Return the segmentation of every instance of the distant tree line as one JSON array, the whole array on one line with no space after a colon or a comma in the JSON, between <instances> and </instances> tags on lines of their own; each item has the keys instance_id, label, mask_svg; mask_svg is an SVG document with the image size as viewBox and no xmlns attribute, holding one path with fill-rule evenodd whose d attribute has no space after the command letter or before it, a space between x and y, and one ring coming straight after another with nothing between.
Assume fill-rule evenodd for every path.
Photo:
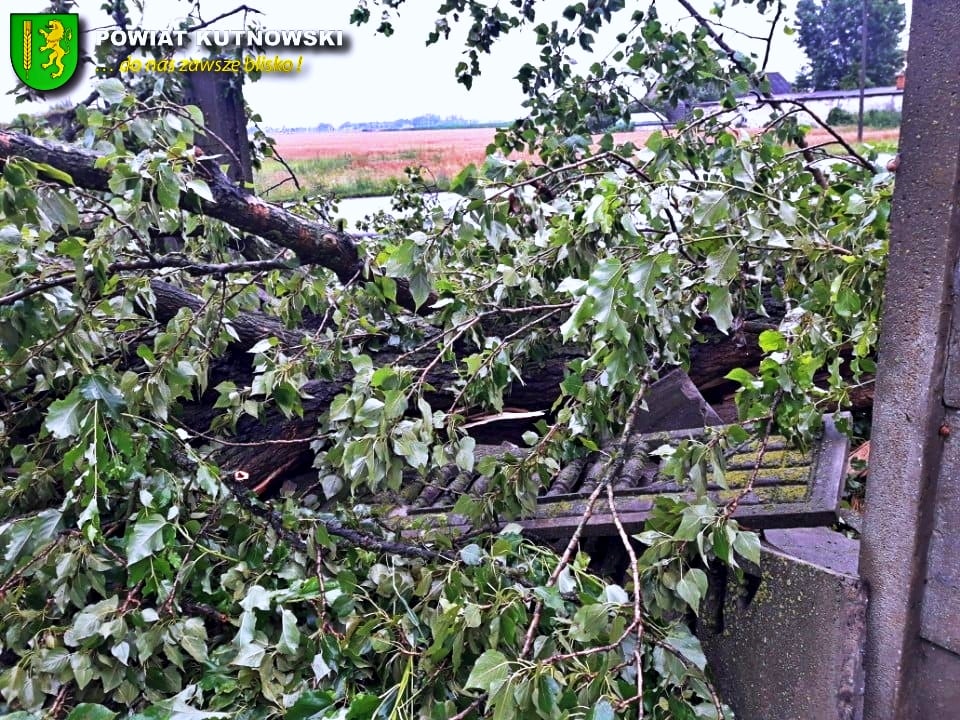
<instances>
[{"instance_id":1,"label":"distant tree line","mask_svg":"<svg viewBox=\"0 0 960 720\"><path fill-rule=\"evenodd\" d=\"M314 126L306 126L291 128L285 130L321 132L348 131L399 130L414 129L448 129L503 126L506 122L472 120L453 115L444 117L434 114L425 114L408 119L404 118L387 121L381 121L345 122L338 126L328 123L319 123Z\"/></svg>"}]
</instances>

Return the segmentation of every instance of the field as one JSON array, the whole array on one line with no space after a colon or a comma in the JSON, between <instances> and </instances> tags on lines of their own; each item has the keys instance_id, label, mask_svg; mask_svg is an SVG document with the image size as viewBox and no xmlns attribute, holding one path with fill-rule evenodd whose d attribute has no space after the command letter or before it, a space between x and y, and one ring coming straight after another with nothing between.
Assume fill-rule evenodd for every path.
<instances>
[{"instance_id":1,"label":"field","mask_svg":"<svg viewBox=\"0 0 960 720\"><path fill-rule=\"evenodd\" d=\"M432 182L442 189L449 185L449 180L469 163L482 164L487 146L492 142L495 130L490 127L469 129L368 132L274 133L278 151L296 173L303 187L311 189L322 188L341 197L347 197L389 194L397 182L403 181L405 168L418 165L426 167ZM279 163L270 160L258 175L257 186L262 193L273 187L266 196L272 199L286 199L296 194L292 182L283 182L289 175ZM897 141L899 131L867 129L864 140L891 146ZM645 143L652 130L616 134L618 140L631 139L637 146ZM826 132L818 130L807 136L812 146L832 140ZM841 128L842 135L851 142L856 139L856 128Z\"/></svg>"},{"instance_id":2,"label":"field","mask_svg":"<svg viewBox=\"0 0 960 720\"><path fill-rule=\"evenodd\" d=\"M366 132L290 133L274 134L278 151L296 173L304 187L327 189L341 197L390 194L396 182L405 178L405 168L412 166L425 166L429 171L433 181L442 188L449 185L450 179L471 162L479 163L484 160L486 147L493 141L495 130L491 128L470 129ZM257 184L261 191L274 186L288 175L279 163L270 162L260 174ZM271 197L289 197L295 190L290 182L271 193Z\"/></svg>"}]
</instances>

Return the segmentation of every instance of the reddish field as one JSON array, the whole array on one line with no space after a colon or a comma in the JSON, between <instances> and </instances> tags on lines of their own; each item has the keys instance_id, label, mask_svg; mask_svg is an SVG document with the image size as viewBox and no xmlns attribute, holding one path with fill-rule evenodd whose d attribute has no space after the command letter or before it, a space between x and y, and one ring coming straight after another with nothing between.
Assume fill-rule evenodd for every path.
<instances>
[{"instance_id":1,"label":"reddish field","mask_svg":"<svg viewBox=\"0 0 960 720\"><path fill-rule=\"evenodd\" d=\"M493 140L495 128L471 128L469 129L360 132L335 132L275 133L276 145L286 159L302 159L349 154L356 156L367 154L399 154L404 151L415 150L426 156L437 154L459 154L469 158L483 157L486 146Z\"/></svg>"},{"instance_id":2,"label":"reddish field","mask_svg":"<svg viewBox=\"0 0 960 720\"><path fill-rule=\"evenodd\" d=\"M341 194L354 195L390 193L385 181L404 177L405 169L411 166L425 166L435 180L448 181L470 163L480 164L486 156L486 148L493 140L495 128L475 128L475 129L361 132L297 133L274 134L278 151L291 165L306 186L341 188ZM283 178L283 171L274 167L262 180L265 187ZM317 163L318 157L328 162Z\"/></svg>"},{"instance_id":3,"label":"reddish field","mask_svg":"<svg viewBox=\"0 0 960 720\"><path fill-rule=\"evenodd\" d=\"M277 146L287 159L304 159L345 154L357 155L370 154L397 154L414 149L426 156L440 154L461 156L473 160L482 159L486 148L493 140L495 128L469 128L463 129L359 132L331 132L275 133ZM867 129L865 133L867 141L894 140L898 137L898 130L875 130ZM616 133L617 139L630 139L641 145L650 134L652 130L641 130L628 133ZM820 142L828 137L826 131L814 130L810 134L811 141ZM844 127L841 132L849 140L855 140L855 131Z\"/></svg>"}]
</instances>

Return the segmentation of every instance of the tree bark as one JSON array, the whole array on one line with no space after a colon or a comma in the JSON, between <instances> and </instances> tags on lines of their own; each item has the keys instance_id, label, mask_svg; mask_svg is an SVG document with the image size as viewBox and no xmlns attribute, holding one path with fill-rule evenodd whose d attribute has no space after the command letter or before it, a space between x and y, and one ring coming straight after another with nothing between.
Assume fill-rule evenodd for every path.
<instances>
[{"instance_id":1,"label":"tree bark","mask_svg":"<svg viewBox=\"0 0 960 720\"><path fill-rule=\"evenodd\" d=\"M303 387L303 417L285 418L280 411L272 408L260 420L246 416L238 422L234 444L224 444L214 457L223 471L248 473L248 486L262 489L309 470L315 457L309 443L316 436L319 417L325 412L336 395L349 389L354 373L348 366L332 380L312 380ZM570 361L584 354L577 348L558 348L549 357L522 367L525 382L513 384L504 395L504 407L519 411L541 411L543 416L518 419L514 414L494 417L492 422L471 427L468 432L477 442L495 444L507 441L522 444L521 437L540 417L550 420L551 407L557 398ZM730 392L734 384L723 379L735 367L752 367L760 358L756 334L745 330L739 338L728 338L714 345L701 345L693 347L689 375L697 384L714 388L712 395L720 399ZM275 332L276 320L254 313L240 313L233 321L244 348L263 338L273 335L285 341L299 342L303 335L289 330ZM456 362L440 362L431 369L425 380L435 389L424 397L434 410L450 411L456 398L452 385L457 376ZM181 417L184 423L196 432L204 432L219 411L213 409L215 395L211 393L199 401L183 407ZM210 385L215 386L220 379L232 378L239 386L250 380L250 367L247 354L238 353L228 358ZM426 368L439 350L431 348L404 358L404 365ZM376 365L389 366L399 358L398 350L370 351ZM162 297L168 312L188 294L171 287ZM188 306L194 307L199 301L194 297Z\"/></svg>"},{"instance_id":2,"label":"tree bark","mask_svg":"<svg viewBox=\"0 0 960 720\"><path fill-rule=\"evenodd\" d=\"M216 72L196 71L187 74L187 102L198 106L203 114L207 132L201 134L198 139L206 155L221 155L221 161L227 162L229 178L236 183L253 183L253 177L251 157L247 132L247 124L242 87L244 76Z\"/></svg>"}]
</instances>

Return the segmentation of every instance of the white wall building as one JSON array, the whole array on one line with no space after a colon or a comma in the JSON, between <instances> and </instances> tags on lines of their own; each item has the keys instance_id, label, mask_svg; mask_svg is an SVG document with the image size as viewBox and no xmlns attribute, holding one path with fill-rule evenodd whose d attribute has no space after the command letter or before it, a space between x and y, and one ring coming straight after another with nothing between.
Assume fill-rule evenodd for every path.
<instances>
[{"instance_id":1,"label":"white wall building","mask_svg":"<svg viewBox=\"0 0 960 720\"><path fill-rule=\"evenodd\" d=\"M860 89L838 90L817 91L806 93L790 93L774 95L774 99L782 102L785 108L794 103L801 104L824 121L833 108L838 108L855 115L859 112ZM866 88L864 95L864 111L877 110L902 111L903 90L892 87ZM755 96L744 96L740 101L739 112L744 119L744 125L753 128L763 127L769 120L771 113L769 101L758 101ZM704 103L696 105L706 113L720 111L719 103ZM799 115L801 124L815 124L814 120L801 111Z\"/></svg>"}]
</instances>

